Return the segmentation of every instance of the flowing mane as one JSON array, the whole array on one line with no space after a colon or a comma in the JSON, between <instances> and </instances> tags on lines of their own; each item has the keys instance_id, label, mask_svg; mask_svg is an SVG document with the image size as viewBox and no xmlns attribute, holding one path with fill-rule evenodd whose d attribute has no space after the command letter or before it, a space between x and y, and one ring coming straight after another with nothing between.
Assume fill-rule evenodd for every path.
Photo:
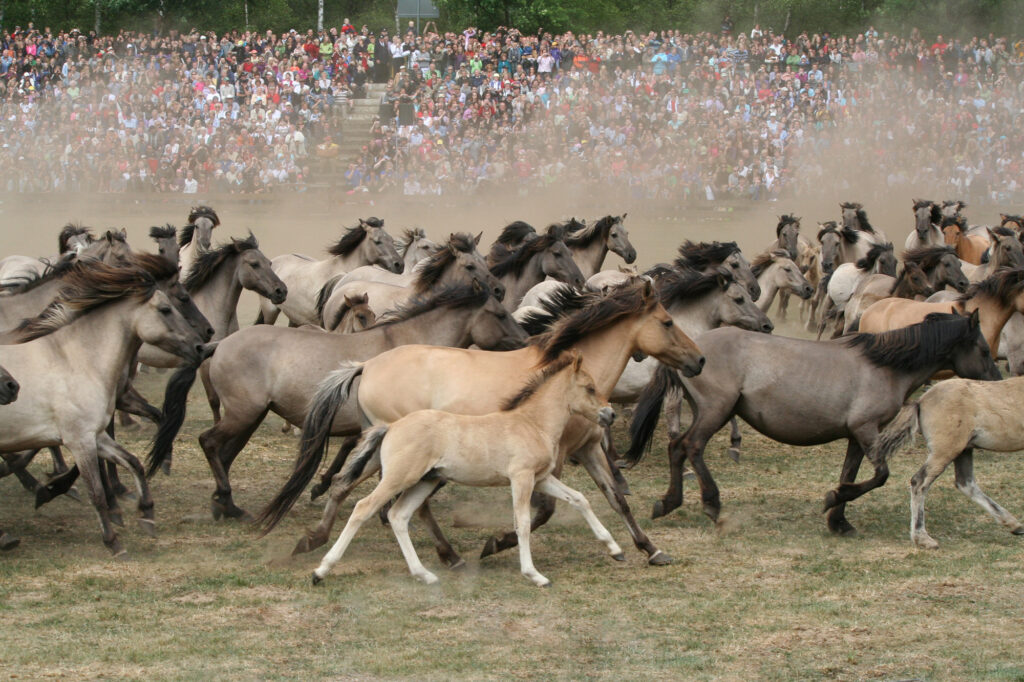
<instances>
[{"instance_id":1,"label":"flowing mane","mask_svg":"<svg viewBox=\"0 0 1024 682\"><path fill-rule=\"evenodd\" d=\"M758 277L780 257L789 257L787 252L783 250L776 250L763 253L757 256L750 264L751 271L755 278Z\"/></svg>"},{"instance_id":2,"label":"flowing mane","mask_svg":"<svg viewBox=\"0 0 1024 682\"><path fill-rule=\"evenodd\" d=\"M164 226L152 226L149 231L149 237L155 240L174 238L176 235L176 227L168 223Z\"/></svg>"},{"instance_id":3,"label":"flowing mane","mask_svg":"<svg viewBox=\"0 0 1024 682\"><path fill-rule=\"evenodd\" d=\"M820 242L825 235L831 233L841 236L838 227L838 223L835 221L827 221L820 224L820 229L817 235L817 240Z\"/></svg>"},{"instance_id":4,"label":"flowing mane","mask_svg":"<svg viewBox=\"0 0 1024 682\"><path fill-rule=\"evenodd\" d=\"M892 243L886 243L882 244L875 244L871 246L867 254L856 262L855 266L860 270L865 271L869 271L874 267L877 262L878 258L887 253L893 253L894 247Z\"/></svg>"},{"instance_id":5,"label":"flowing mane","mask_svg":"<svg viewBox=\"0 0 1024 682\"><path fill-rule=\"evenodd\" d=\"M18 342L22 343L46 336L70 324L83 315L108 303L128 298L145 299L151 296L159 282L177 275L177 268L162 257L144 253L133 255L129 266L112 266L97 260L89 259L72 261L69 271L64 275L61 293L46 309L34 318L24 320L15 330L19 337Z\"/></svg>"},{"instance_id":6,"label":"flowing mane","mask_svg":"<svg viewBox=\"0 0 1024 682\"><path fill-rule=\"evenodd\" d=\"M45 260L46 265L42 273L28 273L7 279L0 286L0 296L14 295L33 290L46 283L65 276L79 260L75 258L63 258L54 263Z\"/></svg>"},{"instance_id":7,"label":"flowing mane","mask_svg":"<svg viewBox=\"0 0 1024 682\"><path fill-rule=\"evenodd\" d=\"M855 202L843 202L841 205L843 209L851 209L855 211L855 214L859 223L859 230L874 234L875 230L868 220L867 215L861 203Z\"/></svg>"},{"instance_id":8,"label":"flowing mane","mask_svg":"<svg viewBox=\"0 0 1024 682\"><path fill-rule=\"evenodd\" d=\"M558 358L533 375L514 396L504 401L501 406L501 411L510 411L516 409L531 397L551 378L570 365L574 360L574 353L562 353Z\"/></svg>"},{"instance_id":9,"label":"flowing mane","mask_svg":"<svg viewBox=\"0 0 1024 682\"><path fill-rule=\"evenodd\" d=\"M1012 237L1017 238L1017 233L1013 229L1004 227L1002 225L990 228L993 233L1001 236L1008 237Z\"/></svg>"},{"instance_id":10,"label":"flowing mane","mask_svg":"<svg viewBox=\"0 0 1024 682\"><path fill-rule=\"evenodd\" d=\"M232 239L230 243L222 245L202 254L197 258L189 272L184 284L187 291L193 292L202 287L212 276L224 261L231 256L236 255L245 251L259 248L258 243L254 235L250 232L248 237L244 239Z\"/></svg>"},{"instance_id":11,"label":"flowing mane","mask_svg":"<svg viewBox=\"0 0 1024 682\"><path fill-rule=\"evenodd\" d=\"M913 206L913 210L915 213L922 208L930 207L930 214L929 221L934 224L940 223L942 218L941 206L933 201L927 200L914 200Z\"/></svg>"},{"instance_id":12,"label":"flowing mane","mask_svg":"<svg viewBox=\"0 0 1024 682\"><path fill-rule=\"evenodd\" d=\"M790 224L795 224L799 230L800 224L800 219L791 214L783 214L779 219L776 229L777 238L781 238L781 233L784 227Z\"/></svg>"},{"instance_id":13,"label":"flowing mane","mask_svg":"<svg viewBox=\"0 0 1024 682\"><path fill-rule=\"evenodd\" d=\"M858 243L860 237L859 230L844 226L841 231L838 232L844 241L852 245Z\"/></svg>"},{"instance_id":14,"label":"flowing mane","mask_svg":"<svg viewBox=\"0 0 1024 682\"><path fill-rule=\"evenodd\" d=\"M903 263L914 263L921 267L925 272L931 270L938 266L942 258L948 255L956 255L955 248L950 245L921 247L905 251L902 255Z\"/></svg>"},{"instance_id":15,"label":"flowing mane","mask_svg":"<svg viewBox=\"0 0 1024 682\"><path fill-rule=\"evenodd\" d=\"M350 254L359 246L369 233L368 228L383 227L383 220L375 217L372 217L365 220L361 219L359 225L352 228L347 229L342 237L332 245L328 246L327 251L331 256L342 256Z\"/></svg>"},{"instance_id":16,"label":"flowing mane","mask_svg":"<svg viewBox=\"0 0 1024 682\"><path fill-rule=\"evenodd\" d=\"M414 242L420 239L426 239L425 231L421 228L404 229L400 238L395 243L396 249L400 256L404 257L407 250Z\"/></svg>"},{"instance_id":17,"label":"flowing mane","mask_svg":"<svg viewBox=\"0 0 1024 682\"><path fill-rule=\"evenodd\" d=\"M1014 298L1024 291L1024 267L1014 268L1003 267L987 278L970 286L965 294L961 295L960 300L966 300L976 296L991 298L999 302L1004 306L1012 306Z\"/></svg>"},{"instance_id":18,"label":"flowing mane","mask_svg":"<svg viewBox=\"0 0 1024 682\"><path fill-rule=\"evenodd\" d=\"M615 290L603 297L597 294L584 294L583 296L592 297L582 308L561 318L545 333L533 337L527 342L539 348L542 354L541 364L546 364L554 361L559 355L587 335L602 329L627 316L635 314L647 309L657 303L657 297L646 295L645 289L650 285L648 281L633 283Z\"/></svg>"},{"instance_id":19,"label":"flowing mane","mask_svg":"<svg viewBox=\"0 0 1024 682\"><path fill-rule=\"evenodd\" d=\"M959 215L952 216L944 216L939 226L943 229L950 226L957 226L962 232L966 232L968 227L966 219L963 215Z\"/></svg>"},{"instance_id":20,"label":"flowing mane","mask_svg":"<svg viewBox=\"0 0 1024 682\"><path fill-rule=\"evenodd\" d=\"M1024 228L1024 219L1021 215L1011 214L1000 214L1001 221L1000 226L1004 226L1008 223L1013 223L1023 228Z\"/></svg>"},{"instance_id":21,"label":"flowing mane","mask_svg":"<svg viewBox=\"0 0 1024 682\"><path fill-rule=\"evenodd\" d=\"M506 246L514 246L519 244L537 233L533 226L523 221L514 221L503 228L496 241L496 243Z\"/></svg>"},{"instance_id":22,"label":"flowing mane","mask_svg":"<svg viewBox=\"0 0 1024 682\"><path fill-rule=\"evenodd\" d=\"M94 241L91 233L91 229L76 223L68 223L63 227L58 236L58 254L65 254L69 249L69 243L72 238L82 235L87 235L87 239L90 243Z\"/></svg>"},{"instance_id":23,"label":"flowing mane","mask_svg":"<svg viewBox=\"0 0 1024 682\"><path fill-rule=\"evenodd\" d=\"M470 254L476 252L476 242L474 237L466 233L453 233L446 244L424 260L418 267L413 283L413 289L415 293L422 294L437 284L448 268L456 261L458 252Z\"/></svg>"},{"instance_id":24,"label":"flowing mane","mask_svg":"<svg viewBox=\"0 0 1024 682\"><path fill-rule=\"evenodd\" d=\"M581 248L588 246L597 239L606 240L612 227L622 219L617 216L608 215L589 225L572 218L564 226L567 231L565 242L567 246Z\"/></svg>"},{"instance_id":25,"label":"flowing mane","mask_svg":"<svg viewBox=\"0 0 1024 682\"><path fill-rule=\"evenodd\" d=\"M703 242L697 243L687 240L678 249L679 256L675 259L674 264L681 269L690 268L700 271L722 263L733 254L740 250L736 242Z\"/></svg>"},{"instance_id":26,"label":"flowing mane","mask_svg":"<svg viewBox=\"0 0 1024 682\"><path fill-rule=\"evenodd\" d=\"M199 218L205 218L211 221L214 227L220 226L221 222L218 215L211 207L203 205L192 207L187 219L189 225L194 225Z\"/></svg>"},{"instance_id":27,"label":"flowing mane","mask_svg":"<svg viewBox=\"0 0 1024 682\"><path fill-rule=\"evenodd\" d=\"M416 296L405 303L397 306L378 317L375 324L357 333L363 333L369 330L396 324L410 319L436 309L445 308L455 309L470 306L478 307L483 305L491 294L477 283L472 284L460 284L447 286L427 294Z\"/></svg>"},{"instance_id":28,"label":"flowing mane","mask_svg":"<svg viewBox=\"0 0 1024 682\"><path fill-rule=\"evenodd\" d=\"M594 303L601 298L600 294L593 292L581 292L566 284L562 283L549 292L545 296L538 304L542 312L532 311L524 316L520 324L529 336L540 334L548 330L556 321L565 316L576 312Z\"/></svg>"},{"instance_id":29,"label":"flowing mane","mask_svg":"<svg viewBox=\"0 0 1024 682\"><path fill-rule=\"evenodd\" d=\"M527 264L538 254L550 248L555 242L562 241L563 234L555 226L551 226L546 234L537 236L511 251L507 250L502 254L497 254L494 250L488 260L488 264L493 275L497 277L502 277L510 274L519 275ZM497 259L492 261L491 257L497 255Z\"/></svg>"},{"instance_id":30,"label":"flowing mane","mask_svg":"<svg viewBox=\"0 0 1024 682\"><path fill-rule=\"evenodd\" d=\"M888 367L902 371L913 372L932 366L939 360L948 356L958 346L971 340L976 329L970 317L953 313L930 313L923 322L902 328L877 334L859 333L845 338L842 342L853 348L859 349L864 356L879 367Z\"/></svg>"},{"instance_id":31,"label":"flowing mane","mask_svg":"<svg viewBox=\"0 0 1024 682\"><path fill-rule=\"evenodd\" d=\"M732 275L724 269L707 274L691 269L683 270L673 269L663 273L655 279L655 286L662 304L666 307L687 302L704 296L713 291L721 290L723 282L730 283L734 281Z\"/></svg>"}]
</instances>

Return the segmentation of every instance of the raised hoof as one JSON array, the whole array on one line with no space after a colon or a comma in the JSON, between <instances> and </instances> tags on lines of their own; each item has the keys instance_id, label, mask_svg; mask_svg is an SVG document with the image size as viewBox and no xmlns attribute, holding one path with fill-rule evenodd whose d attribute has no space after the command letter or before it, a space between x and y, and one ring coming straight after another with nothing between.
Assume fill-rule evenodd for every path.
<instances>
[{"instance_id":1,"label":"raised hoof","mask_svg":"<svg viewBox=\"0 0 1024 682\"><path fill-rule=\"evenodd\" d=\"M740 459L740 451L738 447L730 447L727 451L728 456L734 461L732 462L739 463Z\"/></svg>"},{"instance_id":2,"label":"raised hoof","mask_svg":"<svg viewBox=\"0 0 1024 682\"><path fill-rule=\"evenodd\" d=\"M622 552L619 553L611 555L611 558L616 561L622 562L626 560L625 554Z\"/></svg>"},{"instance_id":3,"label":"raised hoof","mask_svg":"<svg viewBox=\"0 0 1024 682\"><path fill-rule=\"evenodd\" d=\"M1018 526L1010 531L1012 534L1017 535L1024 535L1024 526Z\"/></svg>"},{"instance_id":4,"label":"raised hoof","mask_svg":"<svg viewBox=\"0 0 1024 682\"><path fill-rule=\"evenodd\" d=\"M656 519L665 516L668 512L664 500L658 500L653 504L652 515L652 519Z\"/></svg>"},{"instance_id":5,"label":"raised hoof","mask_svg":"<svg viewBox=\"0 0 1024 682\"><path fill-rule=\"evenodd\" d=\"M685 469L682 475L684 480L692 480L696 479L696 475L694 471L690 469Z\"/></svg>"},{"instance_id":6,"label":"raised hoof","mask_svg":"<svg viewBox=\"0 0 1024 682\"><path fill-rule=\"evenodd\" d=\"M123 488L116 493L118 498L124 501L129 502L134 502L138 500L138 494L132 491Z\"/></svg>"},{"instance_id":7,"label":"raised hoof","mask_svg":"<svg viewBox=\"0 0 1024 682\"><path fill-rule=\"evenodd\" d=\"M617 467L621 470L629 470L636 466L637 460L622 459L618 459L615 463Z\"/></svg>"},{"instance_id":8,"label":"raised hoof","mask_svg":"<svg viewBox=\"0 0 1024 682\"><path fill-rule=\"evenodd\" d=\"M648 565L655 566L661 566L670 565L673 561L672 557L666 553L659 550L648 559Z\"/></svg>"},{"instance_id":9,"label":"raised hoof","mask_svg":"<svg viewBox=\"0 0 1024 682\"><path fill-rule=\"evenodd\" d=\"M151 538L155 538L157 534L156 532L155 521L150 519L140 518L138 522L139 529L145 534Z\"/></svg>"},{"instance_id":10,"label":"raised hoof","mask_svg":"<svg viewBox=\"0 0 1024 682\"><path fill-rule=\"evenodd\" d=\"M312 487L310 493L310 500L314 501L321 496L326 492L328 488L319 484Z\"/></svg>"},{"instance_id":11,"label":"raised hoof","mask_svg":"<svg viewBox=\"0 0 1024 682\"><path fill-rule=\"evenodd\" d=\"M498 538L493 536L488 539L480 555L481 559L485 558L494 554L497 552L497 544Z\"/></svg>"},{"instance_id":12,"label":"raised hoof","mask_svg":"<svg viewBox=\"0 0 1024 682\"><path fill-rule=\"evenodd\" d=\"M80 503L82 502L82 498L77 488L73 487L65 491L64 495L71 499L76 501Z\"/></svg>"},{"instance_id":13,"label":"raised hoof","mask_svg":"<svg viewBox=\"0 0 1024 682\"><path fill-rule=\"evenodd\" d=\"M37 509L53 500L53 497L49 490L42 486L36 490L35 501L35 508Z\"/></svg>"},{"instance_id":14,"label":"raised hoof","mask_svg":"<svg viewBox=\"0 0 1024 682\"><path fill-rule=\"evenodd\" d=\"M110 522L114 525L120 528L124 528L125 526L123 518L121 512L117 511L110 511L109 516Z\"/></svg>"},{"instance_id":15,"label":"raised hoof","mask_svg":"<svg viewBox=\"0 0 1024 682\"><path fill-rule=\"evenodd\" d=\"M316 533L308 533L297 542L292 552L292 556L309 552L325 544L327 538Z\"/></svg>"},{"instance_id":16,"label":"raised hoof","mask_svg":"<svg viewBox=\"0 0 1024 682\"><path fill-rule=\"evenodd\" d=\"M315 571L311 575L311 579L312 585L316 586L322 584L323 580Z\"/></svg>"},{"instance_id":17,"label":"raised hoof","mask_svg":"<svg viewBox=\"0 0 1024 682\"><path fill-rule=\"evenodd\" d=\"M828 492L825 497L824 503L823 512L826 512L833 508L839 504L838 497L838 491L833 489Z\"/></svg>"},{"instance_id":18,"label":"raised hoof","mask_svg":"<svg viewBox=\"0 0 1024 682\"><path fill-rule=\"evenodd\" d=\"M620 493L624 496L631 496L631 489L628 482L623 479L617 483Z\"/></svg>"},{"instance_id":19,"label":"raised hoof","mask_svg":"<svg viewBox=\"0 0 1024 682\"><path fill-rule=\"evenodd\" d=\"M7 551L16 548L20 543L20 539L5 532L0 532L0 551Z\"/></svg>"},{"instance_id":20,"label":"raised hoof","mask_svg":"<svg viewBox=\"0 0 1024 682\"><path fill-rule=\"evenodd\" d=\"M167 459L161 463L160 468L164 474L169 476L171 472L171 459Z\"/></svg>"}]
</instances>

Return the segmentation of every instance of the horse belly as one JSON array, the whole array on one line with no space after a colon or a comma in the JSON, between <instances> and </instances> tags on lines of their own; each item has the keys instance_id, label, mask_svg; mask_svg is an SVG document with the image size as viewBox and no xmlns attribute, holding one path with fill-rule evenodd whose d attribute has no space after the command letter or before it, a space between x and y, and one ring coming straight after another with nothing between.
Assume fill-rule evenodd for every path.
<instances>
[{"instance_id":1,"label":"horse belly","mask_svg":"<svg viewBox=\"0 0 1024 682\"><path fill-rule=\"evenodd\" d=\"M736 413L751 426L764 435L774 440L791 445L813 445L827 443L847 436L845 413L835 408L827 401L814 399L819 393L814 386L807 386L799 400L787 400L782 394L772 391L744 393L737 404Z\"/></svg>"}]
</instances>

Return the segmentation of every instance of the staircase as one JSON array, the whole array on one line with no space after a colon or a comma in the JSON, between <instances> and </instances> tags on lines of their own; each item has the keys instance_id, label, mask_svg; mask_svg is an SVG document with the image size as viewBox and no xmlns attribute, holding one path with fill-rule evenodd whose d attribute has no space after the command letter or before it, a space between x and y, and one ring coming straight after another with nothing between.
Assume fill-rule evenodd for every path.
<instances>
[{"instance_id":1,"label":"staircase","mask_svg":"<svg viewBox=\"0 0 1024 682\"><path fill-rule=\"evenodd\" d=\"M363 146L370 142L370 129L374 119L379 113L379 107L386 90L386 84L367 83L367 98L350 100L353 106L343 119L341 135L334 134L341 152L333 159L308 158L315 186L330 188L344 187L343 175L349 164L357 158Z\"/></svg>"}]
</instances>

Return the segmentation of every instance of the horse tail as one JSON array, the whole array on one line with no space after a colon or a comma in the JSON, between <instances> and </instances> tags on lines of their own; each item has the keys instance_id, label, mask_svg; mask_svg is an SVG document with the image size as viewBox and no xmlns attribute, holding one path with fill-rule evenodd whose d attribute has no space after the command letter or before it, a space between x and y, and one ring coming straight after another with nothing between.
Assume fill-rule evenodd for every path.
<instances>
[{"instance_id":1,"label":"horse tail","mask_svg":"<svg viewBox=\"0 0 1024 682\"><path fill-rule=\"evenodd\" d=\"M673 388L683 388L676 370L659 363L653 378L640 394L629 429L631 441L629 449L623 458L635 465L650 448L654 432L657 426L666 393Z\"/></svg>"},{"instance_id":2,"label":"horse tail","mask_svg":"<svg viewBox=\"0 0 1024 682\"><path fill-rule=\"evenodd\" d=\"M185 420L188 394L195 381L200 362L195 364L182 366L171 377L166 386L161 419L150 450L147 456L147 477L152 477L163 464L169 461L172 455L174 441Z\"/></svg>"},{"instance_id":3,"label":"horse tail","mask_svg":"<svg viewBox=\"0 0 1024 682\"><path fill-rule=\"evenodd\" d=\"M260 534L265 535L273 529L290 509L318 470L327 448L335 415L338 409L349 397L353 383L362 373L364 365L360 363L352 363L328 374L320 384L310 404L303 424L299 451L292 473L280 491L257 516L256 522L262 525Z\"/></svg>"},{"instance_id":4,"label":"horse tail","mask_svg":"<svg viewBox=\"0 0 1024 682\"><path fill-rule=\"evenodd\" d=\"M918 400L906 404L888 424L876 440L868 454L872 462L886 462L892 454L912 440L920 427L920 404Z\"/></svg>"},{"instance_id":5,"label":"horse tail","mask_svg":"<svg viewBox=\"0 0 1024 682\"><path fill-rule=\"evenodd\" d=\"M343 275L336 275L330 279L322 286L318 292L315 305L316 317L319 321L321 326L324 327L323 311L327 303L333 292L334 288Z\"/></svg>"},{"instance_id":6,"label":"horse tail","mask_svg":"<svg viewBox=\"0 0 1024 682\"><path fill-rule=\"evenodd\" d=\"M390 427L386 425L377 427L365 432L360 443L342 471L340 481L343 486L350 486L364 476L371 475L380 469L380 446ZM366 465L373 463L368 470Z\"/></svg>"}]
</instances>

